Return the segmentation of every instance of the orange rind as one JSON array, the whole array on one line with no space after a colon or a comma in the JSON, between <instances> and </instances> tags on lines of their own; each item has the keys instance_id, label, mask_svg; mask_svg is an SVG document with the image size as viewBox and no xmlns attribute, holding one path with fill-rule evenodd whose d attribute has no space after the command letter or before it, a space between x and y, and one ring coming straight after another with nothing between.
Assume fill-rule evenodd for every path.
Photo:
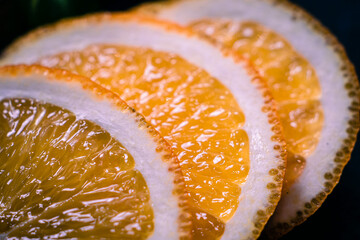
<instances>
[{"instance_id":1,"label":"orange rind","mask_svg":"<svg viewBox=\"0 0 360 240\"><path fill-rule=\"evenodd\" d=\"M188 239L191 224L188 211L189 205L184 188L184 182L177 159L173 154L169 145L143 118L116 95L87 79L62 70L56 70L38 66L19 65L0 68L0 102L1 118L0 141L1 145L0 158L1 203L0 226L1 237L16 238L104 238L169 239Z\"/></svg>"},{"instance_id":2,"label":"orange rind","mask_svg":"<svg viewBox=\"0 0 360 240\"><path fill-rule=\"evenodd\" d=\"M220 172L196 172L198 165L192 168L183 167L182 171L194 184L187 184L194 207L198 209L193 215L194 227L192 237L219 238L224 233L221 239L235 239L256 238L274 210L280 196L285 167L285 152L281 126L272 97L263 81L247 62L225 49L220 50L211 42L198 36L188 29L166 22L133 15L113 14L96 14L80 18L67 20L39 29L20 39L5 53L2 63L29 63L38 62L44 65L55 67L63 67L90 77L95 81L125 97L128 102L132 102L135 109L144 114L146 119L154 124L158 130L175 146L177 142L173 135L166 132L166 121L151 117L151 111L157 112L156 108L168 105L160 104L150 109L145 108L148 103L140 105L142 98L128 97L127 92L139 92L146 99L146 93L153 85L146 86L146 78L141 78L145 85L130 84L129 91L114 87L114 82L131 81L132 78L122 78L121 71L116 72L112 66L108 70L109 74L96 74L101 70L106 70L106 63L112 63L114 59L101 65L101 60L114 56L116 64L124 56L131 56L129 65L133 69L143 65L148 56L160 56L160 59L174 59L174 65L180 67L185 66L183 73L195 72L200 75L195 78L205 82L198 85L201 97L197 97L196 85L181 97L187 101L195 101L194 108L201 111L201 105L217 98L211 91L220 90L217 102L226 113L231 113L230 108L237 109L238 116L228 128L244 132L242 139L248 142L249 159L244 161L245 176L234 180L235 175L224 176L224 169L219 168ZM238 202L234 212L229 215L226 210L212 211L210 207L218 201L213 195L216 189L228 189L222 184L228 179L240 186L241 192L232 190L228 193ZM162 79L161 73L157 81L166 83L173 78L177 79L183 77L176 68L168 70L173 74ZM230 143L223 145L231 146L231 139L226 138L217 129L215 143L219 140ZM195 119L190 111L180 111L180 119ZM225 151L212 147L205 150L214 157ZM203 196L213 202L208 205L196 202L196 196ZM183 159L178 155L181 166L188 161L196 162L198 158ZM153 81L158 71L156 62L150 66L156 70L150 73ZM194 138L198 135L189 135L190 139L208 142L203 134L201 138ZM212 182L200 185L204 177L210 177ZM199 123L204 119L211 122L211 118L200 116ZM107 56L103 54L105 48L113 53ZM198 164L208 164L209 162L200 158ZM228 158L224 160L225 164L238 159ZM140 71L140 76L148 75L150 71ZM169 102L173 102L174 95L168 94ZM204 92L200 90L209 85L211 89ZM164 95L166 89L158 89L160 95ZM132 76L138 82L136 70ZM226 230L216 232L218 226ZM246 171L246 162L250 163L250 167ZM174 84L180 91L182 85ZM178 136L188 136L181 131ZM221 163L214 158L214 165ZM86 70L93 63L97 63L87 71ZM226 101L220 102L224 95ZM122 65L116 65L120 70ZM102 68L95 68L98 64ZM186 175L188 171L192 175Z\"/></svg>"},{"instance_id":3,"label":"orange rind","mask_svg":"<svg viewBox=\"0 0 360 240\"><path fill-rule=\"evenodd\" d=\"M359 83L353 66L346 55L345 50L332 34L315 19L303 10L287 1L273 0L255 0L251 1L239 0L183 0L146 4L134 10L139 13L173 21L182 25L191 26L196 30L210 37L222 47L229 47L253 63L267 82L278 104L290 155L288 165L294 167L288 171L286 188L275 213L267 227L269 235L273 237L280 236L289 231L295 226L301 223L318 209L339 180L342 170L349 159L354 145L359 127ZM297 57L304 73L300 80L302 85L294 84L294 80L285 75L292 72L286 69L287 61L285 55ZM278 67L277 73L268 73L269 67L263 62L272 64L273 71ZM308 136L298 143L298 136L301 131ZM271 48L266 47L268 39L275 41ZM281 83L285 76L289 79L288 86ZM277 74L279 78L270 78ZM310 72L314 77L308 78ZM300 102L302 106L294 106Z\"/></svg>"}]
</instances>

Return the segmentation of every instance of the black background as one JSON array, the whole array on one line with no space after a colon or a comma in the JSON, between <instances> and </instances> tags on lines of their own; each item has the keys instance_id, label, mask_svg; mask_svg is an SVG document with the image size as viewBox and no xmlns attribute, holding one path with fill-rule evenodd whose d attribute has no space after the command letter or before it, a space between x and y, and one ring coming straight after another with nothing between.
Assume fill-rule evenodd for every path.
<instances>
[{"instance_id":1,"label":"black background","mask_svg":"<svg viewBox=\"0 0 360 240\"><path fill-rule=\"evenodd\" d=\"M320 209L304 223L293 230L283 238L283 240L298 239L315 239L319 240L326 239L360 239L360 144L358 140L352 155L352 158L349 163L345 168L339 183ZM64 17L80 15L86 13L106 10L107 11L125 10L142 2L147 1L133 0L124 1L118 0L0 0L0 51L7 45L17 37L38 26L55 21ZM360 0L291 0L295 3L304 8L329 28L345 47L350 59L354 64L359 74L360 70Z\"/></svg>"}]
</instances>

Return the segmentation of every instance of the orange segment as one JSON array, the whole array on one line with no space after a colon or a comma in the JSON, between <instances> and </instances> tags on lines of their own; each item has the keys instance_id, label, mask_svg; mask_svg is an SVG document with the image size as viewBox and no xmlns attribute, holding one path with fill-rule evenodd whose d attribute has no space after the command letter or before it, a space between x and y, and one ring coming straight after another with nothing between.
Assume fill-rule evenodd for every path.
<instances>
[{"instance_id":1,"label":"orange segment","mask_svg":"<svg viewBox=\"0 0 360 240\"><path fill-rule=\"evenodd\" d=\"M215 217L213 215L202 212L195 208L191 208L190 211L192 219L193 224L192 231L192 236L191 234L192 239L220 239L220 237L224 234L225 228L225 224L221 222Z\"/></svg>"},{"instance_id":2,"label":"orange segment","mask_svg":"<svg viewBox=\"0 0 360 240\"><path fill-rule=\"evenodd\" d=\"M288 142L288 150L301 156L306 157L310 155L314 151L316 147L321 134L321 128L319 127L319 123L322 123L324 120L321 104L318 100L309 100L305 101L301 101L286 103L280 103L279 108L279 113L282 125L284 129L285 137Z\"/></svg>"},{"instance_id":3,"label":"orange segment","mask_svg":"<svg viewBox=\"0 0 360 240\"><path fill-rule=\"evenodd\" d=\"M0 231L10 237L79 238L129 238L144 239L151 235L154 227L153 214L148 187L141 173L135 169L134 159L126 149L106 131L91 121L78 119L72 112L51 104L23 98L8 98L0 101L0 180L1 184Z\"/></svg>"},{"instance_id":4,"label":"orange segment","mask_svg":"<svg viewBox=\"0 0 360 240\"><path fill-rule=\"evenodd\" d=\"M193 22L190 25L194 30L211 37L225 46L233 49L238 53L251 61L257 68L267 82L275 100L278 104L281 121L284 128L284 133L290 153L288 157L288 169L294 166L294 169L290 169L286 175L289 181L293 183L297 177L301 175L300 171L304 168L305 160L300 164L302 168L297 165L298 157L293 156L307 157L314 151L319 141L324 121L323 112L320 101L321 92L321 88L315 71L309 62L295 51L291 45L282 37L276 33L254 22L240 22L217 19L206 19Z\"/></svg>"},{"instance_id":5,"label":"orange segment","mask_svg":"<svg viewBox=\"0 0 360 240\"><path fill-rule=\"evenodd\" d=\"M302 173L305 167L306 161L302 156L293 154L293 153L289 151L288 154L288 158L292 161L288 161L287 168L283 185L283 194L288 192L289 189L292 184L294 184L297 179Z\"/></svg>"},{"instance_id":6,"label":"orange segment","mask_svg":"<svg viewBox=\"0 0 360 240\"><path fill-rule=\"evenodd\" d=\"M309 62L297 53L290 44L283 37L272 31L254 22L239 22L216 19L217 20L200 20L195 22L190 25L194 30L210 36L226 46L235 50L240 54L251 61L265 78L273 94L274 99L278 101L319 99L321 95L321 88L315 71Z\"/></svg>"},{"instance_id":7,"label":"orange segment","mask_svg":"<svg viewBox=\"0 0 360 240\"><path fill-rule=\"evenodd\" d=\"M205 214L210 214L224 221L229 220L233 215L238 205L238 200L240 193L240 185L245 181L249 171L249 140L247 134L242 128L245 118L231 92L218 81L202 70L176 55L140 48L105 45L93 45L79 52L65 53L43 59L39 62L44 65L70 70L88 77L109 89L120 94L129 104L143 114L172 145L174 150L179 157L185 178L186 184L194 206L204 212L193 212L194 216L203 214L203 221L215 221L212 225L219 229L223 229L222 224L218 219Z\"/></svg>"}]
</instances>

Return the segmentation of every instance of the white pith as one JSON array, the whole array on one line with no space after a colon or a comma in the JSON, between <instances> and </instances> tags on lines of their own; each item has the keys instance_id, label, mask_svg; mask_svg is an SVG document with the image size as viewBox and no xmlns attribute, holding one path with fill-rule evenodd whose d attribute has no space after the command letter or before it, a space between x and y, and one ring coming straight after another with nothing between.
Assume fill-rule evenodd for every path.
<instances>
[{"instance_id":1,"label":"white pith","mask_svg":"<svg viewBox=\"0 0 360 240\"><path fill-rule=\"evenodd\" d=\"M325 173L332 172L336 165L334 161L337 152L347 137L346 127L351 117L348 107L351 106L351 101L344 86L346 82L341 69L343 63L332 47L327 44L324 36L316 32L302 19L293 20L293 13L281 5L273 5L274 1L254 0L184 0L165 7L157 14L159 18L171 20L184 25L196 20L207 18L220 18L238 21L255 21L278 33L287 39L297 51L305 57L314 67L319 78L322 91L321 101L324 112L324 126L319 143L314 153L307 158L306 166L303 173L298 180L290 189L288 195L282 197L273 218L273 223L282 222L288 222L296 217L296 212L304 209L304 204L311 201L319 193L324 191Z\"/></svg>"},{"instance_id":2,"label":"white pith","mask_svg":"<svg viewBox=\"0 0 360 240\"><path fill-rule=\"evenodd\" d=\"M274 181L272 176L268 175L270 170L282 164L281 160L276 156L280 153L273 149L277 143L271 141L271 136L275 135L271 130L271 126L265 113L261 110L264 105L264 100L255 86L243 65L234 61L231 57L225 57L217 48L197 38L183 35L174 30L170 30L153 24L143 24L133 21L111 21L100 23L90 23L86 26L75 24L68 28L64 27L54 32L50 32L22 46L3 60L7 63L32 63L41 57L65 51L80 50L91 44L100 43L106 43L146 47L161 51L174 53L205 70L224 84L233 93L246 117L245 129L249 137L251 166L247 181L242 187L239 206L234 216L226 225L225 234L222 239L240 239L251 238L254 227L254 220L258 210L263 209L269 206L269 196L271 191L267 188L267 184Z\"/></svg>"},{"instance_id":3,"label":"white pith","mask_svg":"<svg viewBox=\"0 0 360 240\"><path fill-rule=\"evenodd\" d=\"M53 104L71 111L80 119L86 119L92 121L100 126L107 131L125 147L133 157L136 163L134 167L141 172L146 181L150 193L152 205L154 213L154 231L150 239L178 239L178 222L180 211L177 197L173 195L174 185L174 174L168 171L169 166L163 160L161 154L156 152L157 144L149 134L144 129L140 129L133 115L122 112L107 100L100 100L95 96L89 92L85 91L80 84L61 81L52 81L46 80L44 76L37 75L13 77L5 77L0 75L0 99L20 97L25 98L30 98Z\"/></svg>"}]
</instances>

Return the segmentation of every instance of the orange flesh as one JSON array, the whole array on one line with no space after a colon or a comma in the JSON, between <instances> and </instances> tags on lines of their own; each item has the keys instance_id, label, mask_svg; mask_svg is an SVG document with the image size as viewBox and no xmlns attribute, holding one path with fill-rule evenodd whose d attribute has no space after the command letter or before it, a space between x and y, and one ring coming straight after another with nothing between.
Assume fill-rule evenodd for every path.
<instances>
[{"instance_id":1,"label":"orange flesh","mask_svg":"<svg viewBox=\"0 0 360 240\"><path fill-rule=\"evenodd\" d=\"M0 234L9 237L75 238L146 239L154 231L153 212L150 201L150 195L145 181L140 172L134 169L136 163L128 151L107 132L97 125L89 121L77 119L73 113L51 104L43 103L30 99L4 99L0 103Z\"/></svg>"},{"instance_id":2,"label":"orange flesh","mask_svg":"<svg viewBox=\"0 0 360 240\"><path fill-rule=\"evenodd\" d=\"M293 48L286 40L276 33L269 30L254 22L237 22L217 19L215 20L202 20L194 22L190 25L194 30L211 37L221 44L233 49L242 56L250 61L258 70L267 82L275 100L277 101L281 120L288 149L288 168L285 178L285 190L292 185L301 174L306 162L305 158L312 154L318 143L322 129L324 120L322 107L319 100L321 96L321 88L315 71L308 61L296 52Z\"/></svg>"},{"instance_id":3,"label":"orange flesh","mask_svg":"<svg viewBox=\"0 0 360 240\"><path fill-rule=\"evenodd\" d=\"M131 106L144 115L171 144L179 159L185 177L186 185L194 207L193 216L196 220L194 227L194 236L206 236L206 238L216 238L224 232L224 222L230 219L236 211L241 190L240 185L245 182L249 171L249 142L247 134L242 128L245 118L231 92L227 89L217 80L204 71L173 54L141 48L105 45L93 45L79 52L62 53L56 56L45 58L39 62L43 65L66 69L88 77L105 87L117 93Z\"/></svg>"}]
</instances>

